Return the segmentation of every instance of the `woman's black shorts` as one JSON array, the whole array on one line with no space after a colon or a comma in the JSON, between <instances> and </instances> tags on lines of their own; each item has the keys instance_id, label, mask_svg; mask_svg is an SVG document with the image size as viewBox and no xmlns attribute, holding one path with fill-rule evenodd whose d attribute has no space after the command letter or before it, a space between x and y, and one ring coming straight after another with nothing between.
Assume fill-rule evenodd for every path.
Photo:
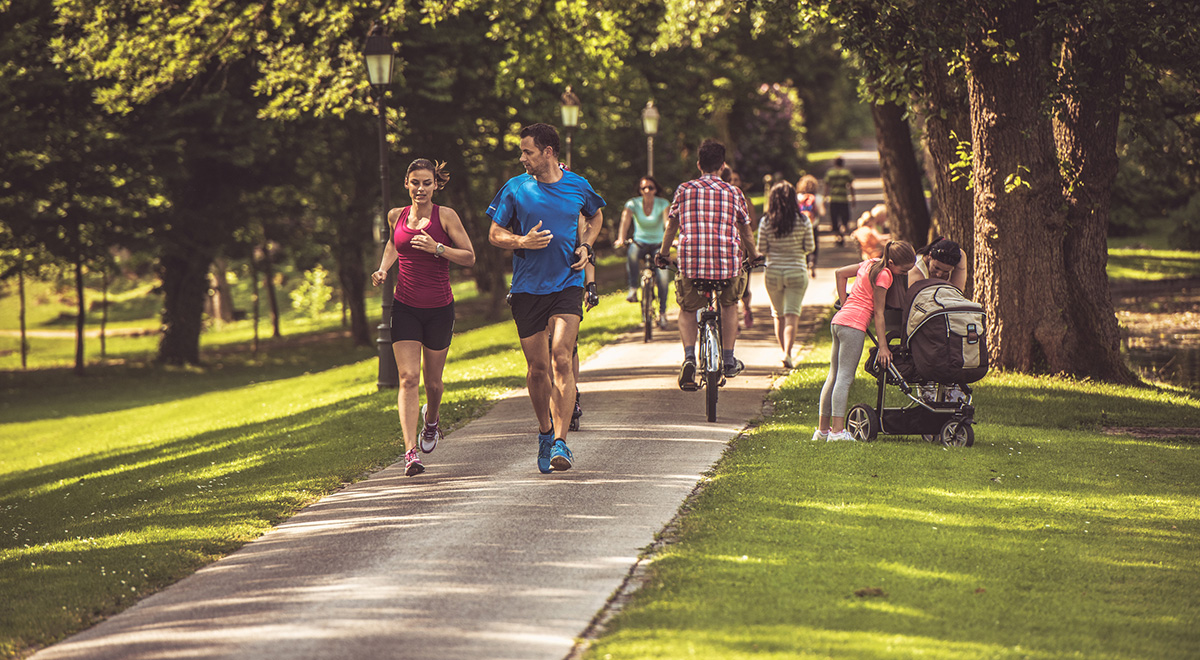
<instances>
[{"instance_id":1,"label":"woman's black shorts","mask_svg":"<svg viewBox=\"0 0 1200 660\"><path fill-rule=\"evenodd\" d=\"M454 303L435 308L419 308L410 306L393 299L391 315L391 339L393 343L399 341L419 341L428 349L438 351L446 349L450 346L455 318Z\"/></svg>"},{"instance_id":2,"label":"woman's black shorts","mask_svg":"<svg viewBox=\"0 0 1200 660\"><path fill-rule=\"evenodd\" d=\"M583 299L583 287L568 287L562 291L543 295L526 293L512 293L509 302L512 310L512 314L517 326L519 337L523 339L534 335L546 329L551 315L573 315L583 317L582 303Z\"/></svg>"}]
</instances>

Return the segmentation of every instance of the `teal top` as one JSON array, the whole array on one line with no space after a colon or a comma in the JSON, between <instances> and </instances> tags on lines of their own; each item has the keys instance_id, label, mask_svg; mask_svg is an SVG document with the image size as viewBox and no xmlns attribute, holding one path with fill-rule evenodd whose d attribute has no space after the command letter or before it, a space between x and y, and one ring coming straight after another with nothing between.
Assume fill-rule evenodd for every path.
<instances>
[{"instance_id":1,"label":"teal top","mask_svg":"<svg viewBox=\"0 0 1200 660\"><path fill-rule=\"evenodd\" d=\"M661 243L665 232L665 214L669 206L668 200L655 196L652 212L648 215L644 213L644 205L641 196L628 200L625 205L626 209L631 211L634 222L633 240L640 243L649 244Z\"/></svg>"}]
</instances>

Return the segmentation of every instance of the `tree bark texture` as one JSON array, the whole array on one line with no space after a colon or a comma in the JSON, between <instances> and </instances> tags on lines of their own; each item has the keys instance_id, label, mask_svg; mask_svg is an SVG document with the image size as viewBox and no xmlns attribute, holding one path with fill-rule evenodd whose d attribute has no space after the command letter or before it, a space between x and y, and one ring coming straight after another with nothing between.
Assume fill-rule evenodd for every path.
<instances>
[{"instance_id":1,"label":"tree bark texture","mask_svg":"<svg viewBox=\"0 0 1200 660\"><path fill-rule=\"evenodd\" d=\"M1055 136L1060 160L1066 173L1063 191L1067 206L1064 258L1068 267L1065 274L1070 289L1079 293L1070 298L1066 310L1073 331L1079 338L1073 373L1103 380L1128 383L1137 381L1120 352L1120 334L1107 277L1107 235L1112 189L1118 169L1117 140L1120 96L1124 90L1123 48L1106 51L1101 43L1088 40L1081 27L1067 37L1062 52L1062 80L1069 89L1082 89L1082 93L1069 94L1055 120Z\"/></svg>"},{"instance_id":2,"label":"tree bark texture","mask_svg":"<svg viewBox=\"0 0 1200 660\"><path fill-rule=\"evenodd\" d=\"M931 218L932 234L944 236L960 244L967 256L968 273L975 273L974 224L974 205L972 192L968 189L969 171L962 172L962 177L955 181L952 166L958 159L957 150L960 141L970 144L971 136L970 110L965 81L951 78L946 69L946 63L930 61L924 65L926 101L923 115L925 119L925 144L929 157L935 210ZM972 295L972 281L968 280L968 296Z\"/></svg>"},{"instance_id":3,"label":"tree bark texture","mask_svg":"<svg viewBox=\"0 0 1200 660\"><path fill-rule=\"evenodd\" d=\"M1074 372L1081 337L1071 329L1067 311L1072 297L1093 293L1069 290L1063 249L1066 221L1051 121L1041 108L1048 91L1049 46L1036 27L1036 0L1016 0L1004 8L986 4L980 10L984 25L968 44L968 85L971 105L976 259L974 289L988 316L987 338L991 366L1018 371Z\"/></svg>"},{"instance_id":4,"label":"tree bark texture","mask_svg":"<svg viewBox=\"0 0 1200 660\"><path fill-rule=\"evenodd\" d=\"M185 243L178 240L168 240L163 247L160 258L164 295L164 305L162 315L162 337L159 348L158 361L171 365L199 364L199 340L202 329L203 309L209 286L208 271L216 252L214 248L190 242Z\"/></svg>"},{"instance_id":5,"label":"tree bark texture","mask_svg":"<svg viewBox=\"0 0 1200 660\"><path fill-rule=\"evenodd\" d=\"M344 231L338 231L335 259L337 263L339 283L343 291L343 299L349 308L351 325L350 331L352 341L355 346L374 346L366 315L364 298L367 275L363 262L363 242L346 236Z\"/></svg>"},{"instance_id":6,"label":"tree bark texture","mask_svg":"<svg viewBox=\"0 0 1200 660\"><path fill-rule=\"evenodd\" d=\"M904 107L891 102L872 105L872 110L880 159L883 188L888 210L890 231L893 238L904 240L919 246L924 244L929 229L930 219L921 179L921 169L918 165L908 122L904 117Z\"/></svg>"}]
</instances>

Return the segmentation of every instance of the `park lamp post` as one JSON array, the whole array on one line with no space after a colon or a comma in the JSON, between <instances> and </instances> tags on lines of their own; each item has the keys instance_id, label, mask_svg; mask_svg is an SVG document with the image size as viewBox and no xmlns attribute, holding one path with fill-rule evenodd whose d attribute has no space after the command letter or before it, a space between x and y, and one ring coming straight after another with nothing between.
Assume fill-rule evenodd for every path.
<instances>
[{"instance_id":1,"label":"park lamp post","mask_svg":"<svg viewBox=\"0 0 1200 660\"><path fill-rule=\"evenodd\" d=\"M658 126L660 114L650 99L642 112L642 118L644 131L647 137L647 176L652 177L654 173L653 141L654 137L658 131Z\"/></svg>"},{"instance_id":2,"label":"park lamp post","mask_svg":"<svg viewBox=\"0 0 1200 660\"><path fill-rule=\"evenodd\" d=\"M574 130L578 125L580 109L580 100L572 91L571 86L567 86L565 91L561 98L561 115L562 123L566 130L566 165L568 170L571 169L572 135Z\"/></svg>"},{"instance_id":3,"label":"park lamp post","mask_svg":"<svg viewBox=\"0 0 1200 660\"><path fill-rule=\"evenodd\" d=\"M391 207L390 202L386 112L384 103L386 92L392 81L395 55L390 38L384 35L382 27L377 22L370 30L362 53L373 95L377 103L378 112L380 175L382 195L383 230L379 239L386 245L388 228L387 215ZM396 265L389 268L383 289L381 322L378 326L377 350L378 354L378 390L399 388L398 371L392 349L390 323L396 279Z\"/></svg>"}]
</instances>

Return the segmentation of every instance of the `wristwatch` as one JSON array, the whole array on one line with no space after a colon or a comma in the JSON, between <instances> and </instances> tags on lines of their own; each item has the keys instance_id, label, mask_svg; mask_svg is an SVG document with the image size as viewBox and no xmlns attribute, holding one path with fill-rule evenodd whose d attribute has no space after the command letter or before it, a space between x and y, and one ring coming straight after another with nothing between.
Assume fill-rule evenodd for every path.
<instances>
[{"instance_id":1,"label":"wristwatch","mask_svg":"<svg viewBox=\"0 0 1200 660\"><path fill-rule=\"evenodd\" d=\"M445 246L438 242L435 252L435 256L440 257L442 256L445 250Z\"/></svg>"}]
</instances>

